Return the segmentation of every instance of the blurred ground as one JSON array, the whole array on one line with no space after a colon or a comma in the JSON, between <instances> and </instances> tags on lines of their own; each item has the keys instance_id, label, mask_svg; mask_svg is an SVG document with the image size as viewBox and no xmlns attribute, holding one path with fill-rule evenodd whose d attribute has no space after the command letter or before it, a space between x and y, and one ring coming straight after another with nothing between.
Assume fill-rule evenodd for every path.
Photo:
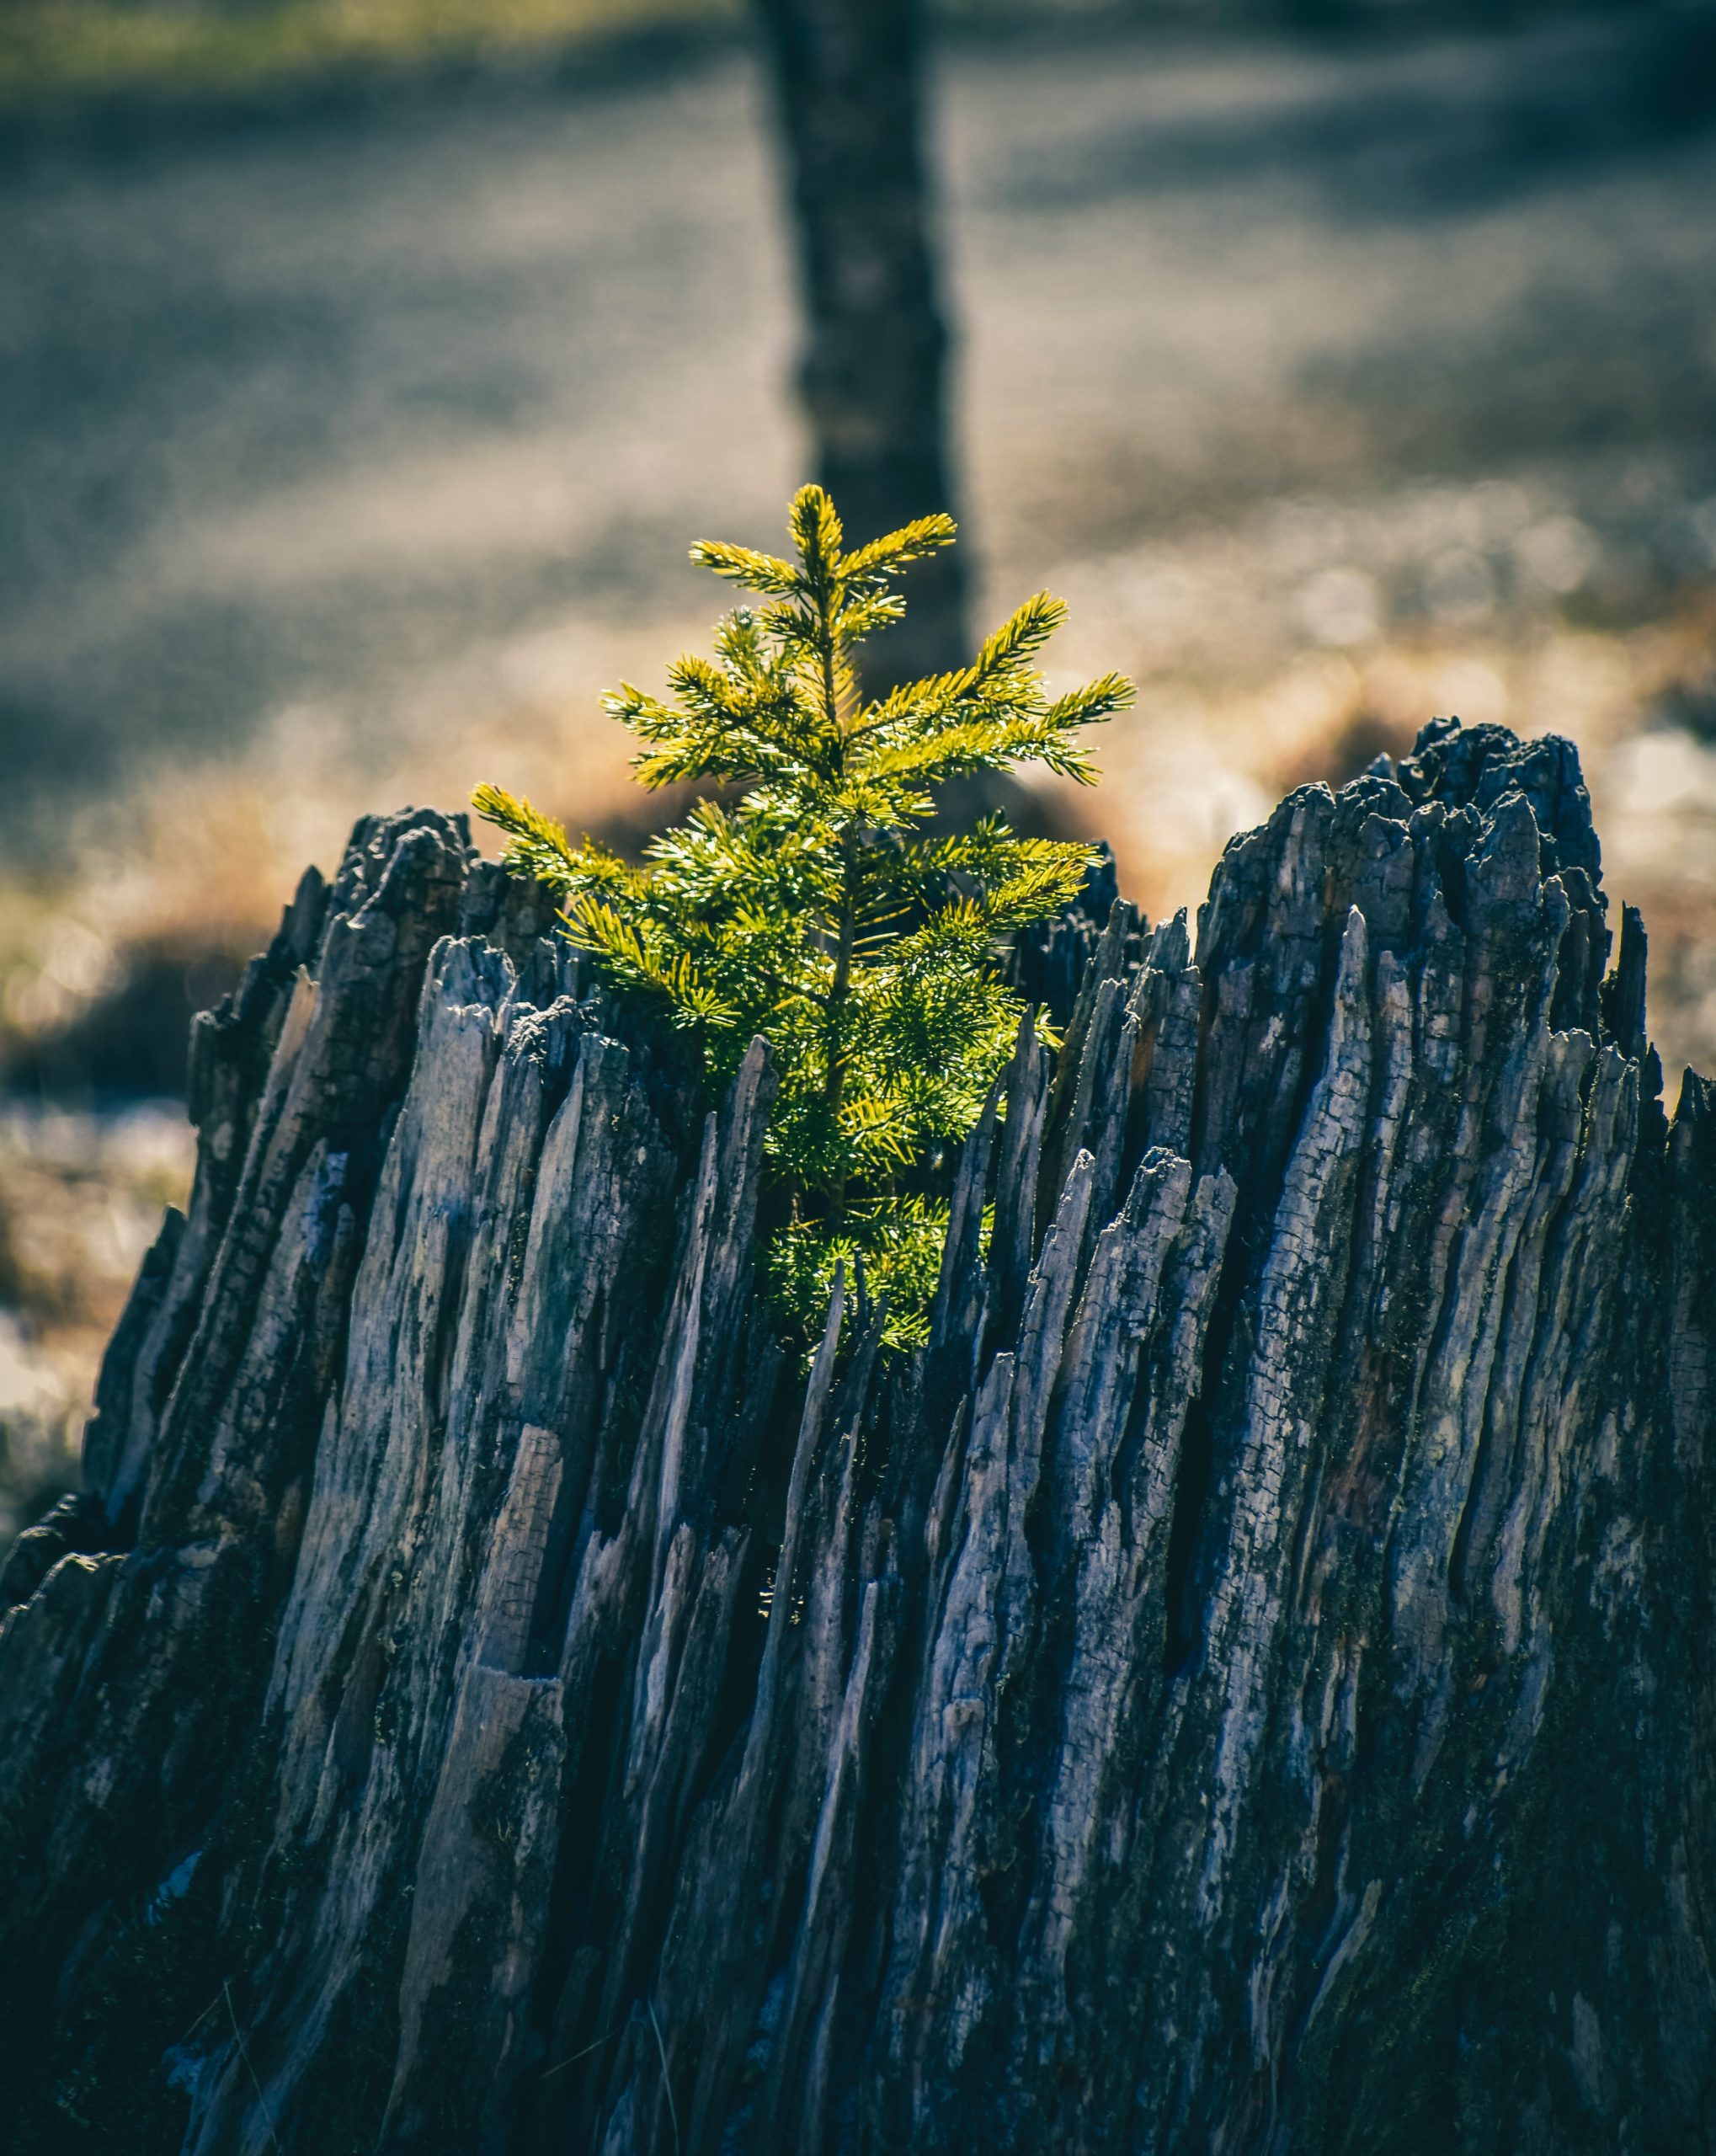
<instances>
[{"instance_id":1,"label":"blurred ground","mask_svg":"<svg viewBox=\"0 0 1716 2156\"><path fill-rule=\"evenodd\" d=\"M727 45L589 83L528 75L248 125L0 131L0 1062L53 1112L15 1110L0 1153L1 1410L19 1506L64 1476L50 1430L74 1431L99 1340L180 1155L64 1113L67 1087L171 1089L188 1014L269 928L306 858L330 864L355 814L498 778L584 824L626 812L625 740L594 702L621 674L653 682L672 648L705 638L720 595L684 558L699 533L772 541L797 460L785 385L795 332L758 83L745 51ZM1571 733L1585 753L1613 895L1643 905L1652 936L1652 1023L1667 1064L1716 1062L1716 13L1650 7L1512 35L1296 45L1111 31L954 45L938 81L947 232L963 351L962 445L986 615L1046 582L1073 603L1056 670L1132 670L1140 709L1110 733L1101 791L1067 804L1115 840L1127 888L1154 913L1199 896L1220 846L1293 782L1348 775L1438 711ZM75 1236L87 1197L99 1262L4 1258L40 1214Z\"/></svg>"}]
</instances>

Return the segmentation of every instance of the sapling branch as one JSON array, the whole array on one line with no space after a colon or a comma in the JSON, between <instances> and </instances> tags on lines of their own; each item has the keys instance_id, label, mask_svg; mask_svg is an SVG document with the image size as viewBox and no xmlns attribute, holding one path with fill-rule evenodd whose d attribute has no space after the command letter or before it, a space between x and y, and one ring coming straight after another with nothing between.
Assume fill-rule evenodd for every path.
<instances>
[{"instance_id":1,"label":"sapling branch","mask_svg":"<svg viewBox=\"0 0 1716 2156\"><path fill-rule=\"evenodd\" d=\"M999 963L1004 937L1061 910L1077 894L1093 856L1084 845L1017 838L999 818L946 836L926 834L938 787L949 777L1031 765L1084 782L1094 776L1078 735L1130 702L1131 685L1112 675L1051 702L1034 661L1065 609L1043 592L1029 598L962 669L864 702L856 686L856 647L901 616L898 573L952 542L951 520L930 516L846 553L835 506L820 487L803 488L790 507L794 560L722 542L699 542L692 558L755 596L719 625L714 659L683 656L669 670L666 701L625 684L606 707L646 744L633 765L645 786L712 778L744 789L731 808L702 807L652 841L636 868L492 785L478 789L476 807L507 835L506 864L560 892L566 932L620 990L648 998L697 1041L711 1091L726 1085L756 1033L770 1042L780 1082L768 1157L788 1220L770 1258L777 1277L799 1282L781 1305L817 1332L835 1262L859 1259L888 1302L892 1344L923 1338L945 1218L925 1180L928 1159L970 1131L1010 1052L1023 1010Z\"/></svg>"}]
</instances>

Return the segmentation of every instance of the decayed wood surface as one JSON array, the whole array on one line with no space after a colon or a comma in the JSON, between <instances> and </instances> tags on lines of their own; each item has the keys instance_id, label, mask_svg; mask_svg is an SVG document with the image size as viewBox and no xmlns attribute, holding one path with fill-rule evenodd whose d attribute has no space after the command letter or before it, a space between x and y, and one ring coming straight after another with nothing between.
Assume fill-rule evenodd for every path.
<instances>
[{"instance_id":1,"label":"decayed wood surface","mask_svg":"<svg viewBox=\"0 0 1716 2156\"><path fill-rule=\"evenodd\" d=\"M1178 2151L1703 2151L1716 2144L1712 1945L1712 1331L1716 1329L1716 1098L1689 1075L1671 1123L1644 1032L1644 937L1629 914L1612 973L1589 807L1568 746L1442 726L1399 772L1298 793L1227 852L1198 923L1064 922L1019 961L1028 985L1071 1013L1059 1061L1021 1039L1005 1099L964 1150L930 1349L885 1368L861 1310L805 1372L776 1348L754 1279L754 1225L771 1075L760 1049L707 1118L671 1052L580 986L539 895L472 862L462 825L425 811L361 825L333 887L308 876L270 953L194 1038L197 1189L147 1262L103 1373L85 1495L18 1545L0 1634L1 2029L13 2148L258 2152Z\"/></svg>"}]
</instances>

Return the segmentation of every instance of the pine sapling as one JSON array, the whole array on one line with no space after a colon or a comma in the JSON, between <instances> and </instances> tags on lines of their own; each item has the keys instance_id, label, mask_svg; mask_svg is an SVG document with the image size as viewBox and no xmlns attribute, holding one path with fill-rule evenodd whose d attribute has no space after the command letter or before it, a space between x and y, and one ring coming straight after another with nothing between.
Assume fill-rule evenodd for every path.
<instances>
[{"instance_id":1,"label":"pine sapling","mask_svg":"<svg viewBox=\"0 0 1716 2156\"><path fill-rule=\"evenodd\" d=\"M1009 935L1062 909L1077 892L1094 856L1086 845L1016 837L998 815L951 836L930 830L937 787L949 778L1036 764L1082 783L1095 779L1082 730L1127 705L1132 687L1114 674L1052 700L1034 662L1066 610L1043 592L1026 600L963 669L865 699L854 661L862 640L903 615L898 573L953 541L951 519L930 515L849 552L829 496L809 485L791 505L791 561L727 542L700 542L691 557L753 596L719 625L714 660L684 655L669 669L667 701L625 684L605 705L642 740L634 768L645 787L702 780L742 790L729 806L706 801L649 843L641 867L588 839L574 846L561 825L495 786L479 787L474 805L507 835L506 866L543 880L564 896L563 930L619 989L647 996L699 1041L711 1090L724 1086L757 1033L771 1043L781 1085L767 1150L786 1218L768 1257L779 1304L797 1330L818 1327L834 1262L856 1254L889 1304L888 1337L898 1346L922 1338L946 1215L923 1194L926 1160L969 1132L1010 1052L1023 1007L1002 976L1000 953Z\"/></svg>"}]
</instances>

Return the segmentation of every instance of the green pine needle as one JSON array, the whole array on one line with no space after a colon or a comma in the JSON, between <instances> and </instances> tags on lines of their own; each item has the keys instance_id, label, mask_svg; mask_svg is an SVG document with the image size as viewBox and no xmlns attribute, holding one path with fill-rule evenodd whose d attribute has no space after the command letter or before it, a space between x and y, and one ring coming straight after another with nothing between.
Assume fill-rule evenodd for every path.
<instances>
[{"instance_id":1,"label":"green pine needle","mask_svg":"<svg viewBox=\"0 0 1716 2156\"><path fill-rule=\"evenodd\" d=\"M928 516L847 553L832 500L813 485L795 496L788 520L796 560L720 542L699 542L691 558L762 602L740 607L720 625L713 659L684 655L669 669L667 701L624 683L605 707L645 744L633 766L645 787L710 778L744 789L731 808L705 804L651 842L641 869L588 840L574 846L561 825L495 786L478 787L473 805L506 835L505 864L562 894L565 932L621 989L648 997L699 1041L711 1089L724 1086L756 1033L771 1042L781 1083L768 1152L793 1223L774 1239L767 1262L778 1309L801 1338L818 1335L836 1261L861 1260L872 1295L887 1294L887 1342L906 1348L925 1337L946 1218L909 1186L928 1155L970 1131L1010 1052L1023 1008L999 974L1005 938L1062 909L1078 891L1094 855L1083 845L1016 838L996 816L952 837L924 834L942 781L1033 764L1085 783L1095 776L1081 733L1130 703L1132 685L1114 674L1051 701L1034 661L1066 611L1049 594L1034 594L983 643L970 666L865 702L857 688L856 647L904 611L890 580L954 539L951 519Z\"/></svg>"}]
</instances>

